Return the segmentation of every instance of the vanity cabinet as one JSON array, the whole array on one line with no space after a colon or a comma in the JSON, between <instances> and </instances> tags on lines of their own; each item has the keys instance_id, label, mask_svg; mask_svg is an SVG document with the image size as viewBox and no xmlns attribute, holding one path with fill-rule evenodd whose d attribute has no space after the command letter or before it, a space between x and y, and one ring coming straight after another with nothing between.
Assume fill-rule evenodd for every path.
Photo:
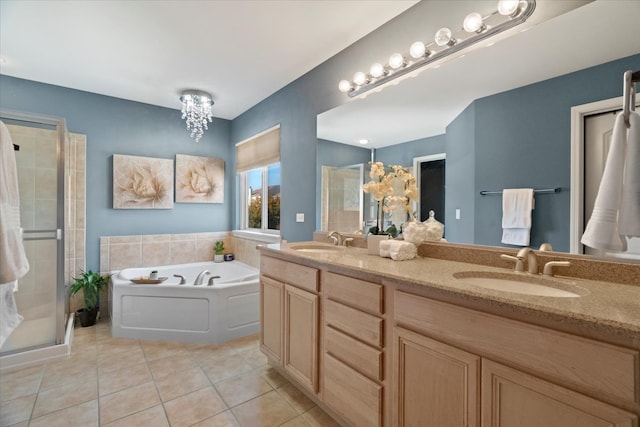
<instances>
[{"instance_id":1,"label":"vanity cabinet","mask_svg":"<svg viewBox=\"0 0 640 427\"><path fill-rule=\"evenodd\" d=\"M396 290L394 297L395 307L394 345L395 397L392 406L394 420L399 426L428 425L503 427L564 427L637 426L637 416L619 407L637 408L639 395L639 352L483 313Z\"/></svg>"},{"instance_id":2,"label":"vanity cabinet","mask_svg":"<svg viewBox=\"0 0 640 427\"><path fill-rule=\"evenodd\" d=\"M313 393L318 393L318 372L319 288L319 270L274 258L262 256L261 261L261 323L260 342L261 350L275 364L280 366L300 384Z\"/></svg>"}]
</instances>

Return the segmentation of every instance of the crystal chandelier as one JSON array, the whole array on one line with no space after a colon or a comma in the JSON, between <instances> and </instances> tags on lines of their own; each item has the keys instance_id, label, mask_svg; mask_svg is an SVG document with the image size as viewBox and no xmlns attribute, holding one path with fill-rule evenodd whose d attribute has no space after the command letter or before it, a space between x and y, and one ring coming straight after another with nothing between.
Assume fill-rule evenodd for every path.
<instances>
[{"instance_id":1,"label":"crystal chandelier","mask_svg":"<svg viewBox=\"0 0 640 427\"><path fill-rule=\"evenodd\" d=\"M197 142L202 138L204 130L208 130L208 123L212 123L212 107L214 103L211 94L203 91L195 90L184 90L179 98L182 103L182 119L186 119L187 129L191 131L190 135Z\"/></svg>"}]
</instances>

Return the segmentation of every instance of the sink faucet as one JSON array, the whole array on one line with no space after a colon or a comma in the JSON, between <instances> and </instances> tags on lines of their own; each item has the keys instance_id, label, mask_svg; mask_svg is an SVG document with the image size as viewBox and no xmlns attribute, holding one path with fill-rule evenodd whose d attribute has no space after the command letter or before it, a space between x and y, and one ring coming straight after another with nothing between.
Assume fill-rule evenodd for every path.
<instances>
[{"instance_id":1,"label":"sink faucet","mask_svg":"<svg viewBox=\"0 0 640 427\"><path fill-rule=\"evenodd\" d=\"M331 231L330 233L329 231L328 237L331 238L336 246L342 246L343 242L343 237L339 232L335 231Z\"/></svg>"},{"instance_id":2,"label":"sink faucet","mask_svg":"<svg viewBox=\"0 0 640 427\"><path fill-rule=\"evenodd\" d=\"M194 282L194 286L202 285L205 276L210 274L211 273L207 270L202 270L197 276Z\"/></svg>"},{"instance_id":3,"label":"sink faucet","mask_svg":"<svg viewBox=\"0 0 640 427\"><path fill-rule=\"evenodd\" d=\"M532 274L538 274L538 261L537 256L533 250L529 247L521 248L515 257L521 260L526 259L527 262L528 272Z\"/></svg>"}]
</instances>

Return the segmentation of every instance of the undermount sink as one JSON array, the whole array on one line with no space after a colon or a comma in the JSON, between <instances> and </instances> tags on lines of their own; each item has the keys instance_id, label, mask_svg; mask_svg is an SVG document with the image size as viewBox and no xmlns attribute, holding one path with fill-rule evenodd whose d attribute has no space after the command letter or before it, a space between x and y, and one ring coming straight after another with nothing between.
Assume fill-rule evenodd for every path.
<instances>
[{"instance_id":1,"label":"undermount sink","mask_svg":"<svg viewBox=\"0 0 640 427\"><path fill-rule=\"evenodd\" d=\"M296 251L305 252L319 253L324 252L333 252L343 250L346 248L343 246L339 246L327 244L317 243L309 243L311 244L306 244L292 245L291 244L289 248Z\"/></svg>"},{"instance_id":2,"label":"undermount sink","mask_svg":"<svg viewBox=\"0 0 640 427\"><path fill-rule=\"evenodd\" d=\"M586 295L587 291L579 286L575 285L551 278L540 277L532 275L522 274L490 272L471 271L455 273L452 275L458 280L467 284L498 291L528 295L561 298L577 298Z\"/></svg>"}]
</instances>

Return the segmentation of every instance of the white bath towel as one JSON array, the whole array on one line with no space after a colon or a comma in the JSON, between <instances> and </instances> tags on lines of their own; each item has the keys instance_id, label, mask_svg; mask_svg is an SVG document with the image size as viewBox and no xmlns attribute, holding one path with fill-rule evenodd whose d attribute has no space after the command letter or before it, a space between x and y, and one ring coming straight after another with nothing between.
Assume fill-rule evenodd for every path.
<instances>
[{"instance_id":1,"label":"white bath towel","mask_svg":"<svg viewBox=\"0 0 640 427\"><path fill-rule=\"evenodd\" d=\"M404 241L396 240L390 240L384 240L380 242L380 256L390 258L394 260L407 260L415 258L417 254L417 250L416 246L412 243Z\"/></svg>"},{"instance_id":2,"label":"white bath towel","mask_svg":"<svg viewBox=\"0 0 640 427\"><path fill-rule=\"evenodd\" d=\"M531 212L534 207L534 202L533 189L529 188L523 189L503 189L503 213L502 224L503 230L502 243L523 246L529 246L530 241L531 219Z\"/></svg>"},{"instance_id":3,"label":"white bath towel","mask_svg":"<svg viewBox=\"0 0 640 427\"><path fill-rule=\"evenodd\" d=\"M14 282L9 283L0 284L0 349L6 340L13 331L22 322L23 318L22 316L18 314L14 296Z\"/></svg>"},{"instance_id":4,"label":"white bath towel","mask_svg":"<svg viewBox=\"0 0 640 427\"><path fill-rule=\"evenodd\" d=\"M595 249L614 251L626 251L626 240L619 234L618 214L621 198L624 167L625 147L627 136L627 130L622 112L616 118L614 125L611 143L607 157L604 170L594 205L593 211L588 222L581 240L582 243Z\"/></svg>"},{"instance_id":5,"label":"white bath towel","mask_svg":"<svg viewBox=\"0 0 640 427\"><path fill-rule=\"evenodd\" d=\"M640 114L631 111L629 120L630 124L628 134L625 159L624 176L622 188L621 202L619 222L619 233L624 236L631 237L640 237Z\"/></svg>"},{"instance_id":6,"label":"white bath towel","mask_svg":"<svg viewBox=\"0 0 640 427\"><path fill-rule=\"evenodd\" d=\"M0 121L0 283L8 283L19 279L28 272L29 266L23 246L20 223L20 203L18 187L18 181L15 154L10 134L4 123Z\"/></svg>"}]
</instances>

